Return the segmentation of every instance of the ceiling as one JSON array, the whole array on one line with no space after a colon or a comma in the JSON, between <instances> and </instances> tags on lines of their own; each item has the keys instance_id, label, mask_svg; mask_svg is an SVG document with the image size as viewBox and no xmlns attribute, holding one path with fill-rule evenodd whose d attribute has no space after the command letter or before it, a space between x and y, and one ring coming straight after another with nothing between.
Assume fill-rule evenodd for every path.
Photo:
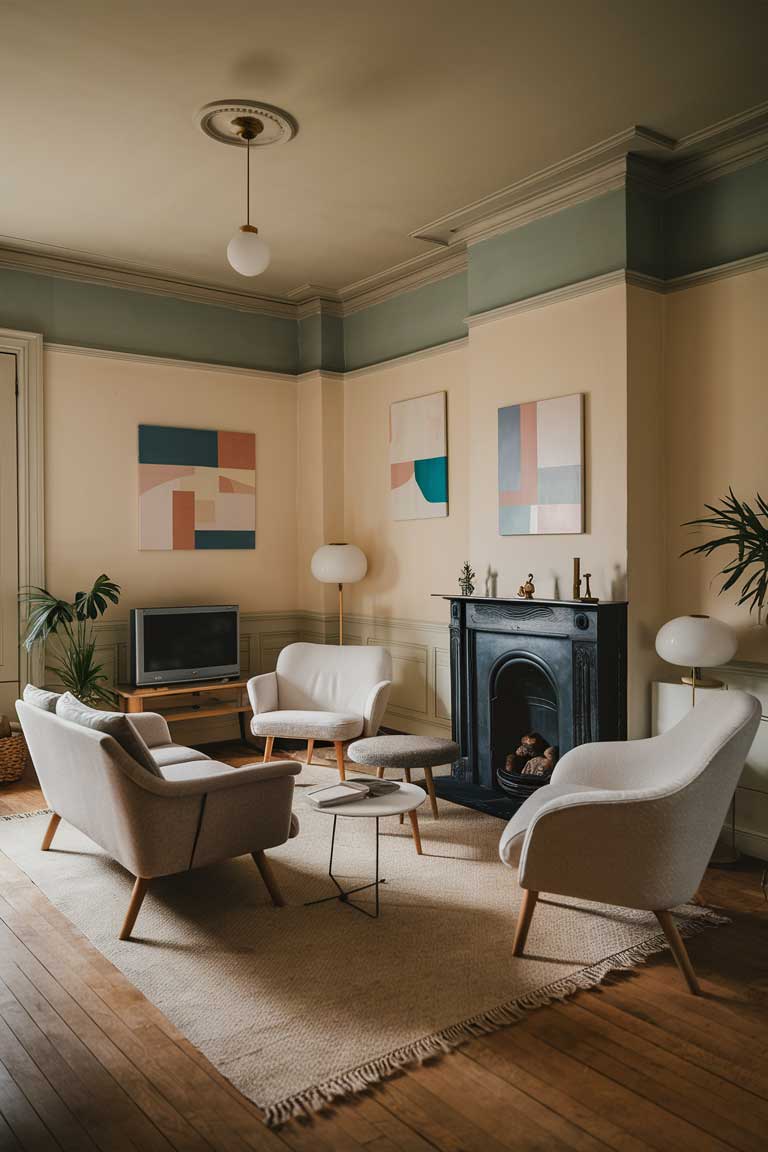
<instances>
[{"instance_id":1,"label":"ceiling","mask_svg":"<svg viewBox=\"0 0 768 1152\"><path fill-rule=\"evenodd\" d=\"M768 99L768 3L764 0L340 0L230 0L225 6L189 0L0 0L0 99L0 234L10 242L261 294L282 295L308 282L338 289L430 249L409 234L422 226L637 123L678 138ZM289 109L301 126L295 141L253 153L252 218L274 251L270 270L254 281L241 278L225 263L226 242L243 219L243 152L208 140L199 129L197 111L209 101L227 98L260 99Z\"/></svg>"}]
</instances>

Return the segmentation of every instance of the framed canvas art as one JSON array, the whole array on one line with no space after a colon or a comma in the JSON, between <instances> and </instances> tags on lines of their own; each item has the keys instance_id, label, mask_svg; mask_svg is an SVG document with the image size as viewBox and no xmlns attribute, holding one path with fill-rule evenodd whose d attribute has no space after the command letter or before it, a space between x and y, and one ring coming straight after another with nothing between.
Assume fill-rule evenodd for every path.
<instances>
[{"instance_id":1,"label":"framed canvas art","mask_svg":"<svg viewBox=\"0 0 768 1152\"><path fill-rule=\"evenodd\" d=\"M255 549L255 433L140 425L138 430L139 484L139 549L146 550Z\"/></svg>"},{"instance_id":2,"label":"framed canvas art","mask_svg":"<svg viewBox=\"0 0 768 1152\"><path fill-rule=\"evenodd\" d=\"M390 407L390 480L392 517L396 520L405 520L444 517L448 515L448 480L446 395L445 391L393 403Z\"/></svg>"},{"instance_id":3,"label":"framed canvas art","mask_svg":"<svg viewBox=\"0 0 768 1152\"><path fill-rule=\"evenodd\" d=\"M499 531L501 535L534 534L578 534L584 531L583 466L583 393L503 407L498 412Z\"/></svg>"}]
</instances>

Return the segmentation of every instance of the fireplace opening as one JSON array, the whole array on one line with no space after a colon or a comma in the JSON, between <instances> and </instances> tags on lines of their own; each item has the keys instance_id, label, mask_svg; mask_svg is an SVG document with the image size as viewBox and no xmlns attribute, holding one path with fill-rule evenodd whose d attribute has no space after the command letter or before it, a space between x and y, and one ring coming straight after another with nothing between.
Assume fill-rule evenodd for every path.
<instances>
[{"instance_id":1,"label":"fireplace opening","mask_svg":"<svg viewBox=\"0 0 768 1152\"><path fill-rule=\"evenodd\" d=\"M491 672L490 694L491 712L491 743L494 784L513 796L524 798L549 781L558 758L559 730L558 692L554 678L544 664L524 653L508 657Z\"/></svg>"}]
</instances>

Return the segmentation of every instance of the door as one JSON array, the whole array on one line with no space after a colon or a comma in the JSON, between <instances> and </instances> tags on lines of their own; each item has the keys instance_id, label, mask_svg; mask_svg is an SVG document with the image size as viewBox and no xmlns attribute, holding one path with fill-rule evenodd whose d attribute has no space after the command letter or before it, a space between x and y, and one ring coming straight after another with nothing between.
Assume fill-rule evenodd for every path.
<instances>
[{"instance_id":1,"label":"door","mask_svg":"<svg viewBox=\"0 0 768 1152\"><path fill-rule=\"evenodd\" d=\"M14 715L14 703L19 693L18 619L18 520L17 495L16 396L16 360L14 355L0 353L0 714Z\"/></svg>"}]
</instances>

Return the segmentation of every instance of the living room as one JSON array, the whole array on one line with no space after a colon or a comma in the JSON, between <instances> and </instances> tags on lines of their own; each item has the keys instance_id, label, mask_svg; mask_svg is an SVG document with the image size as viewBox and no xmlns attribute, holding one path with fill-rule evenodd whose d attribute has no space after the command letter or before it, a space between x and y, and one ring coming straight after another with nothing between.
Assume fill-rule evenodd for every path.
<instances>
[{"instance_id":1,"label":"living room","mask_svg":"<svg viewBox=\"0 0 768 1152\"><path fill-rule=\"evenodd\" d=\"M348 3L230 6L223 19L198 3L35 2L3 8L4 171L0 208L0 930L2 958L0 1133L7 1148L514 1149L764 1148L768 1082L754 1058L766 1035L768 812L768 506L764 503L768 273L768 10L762 0L584 0L580 3Z\"/></svg>"}]
</instances>

